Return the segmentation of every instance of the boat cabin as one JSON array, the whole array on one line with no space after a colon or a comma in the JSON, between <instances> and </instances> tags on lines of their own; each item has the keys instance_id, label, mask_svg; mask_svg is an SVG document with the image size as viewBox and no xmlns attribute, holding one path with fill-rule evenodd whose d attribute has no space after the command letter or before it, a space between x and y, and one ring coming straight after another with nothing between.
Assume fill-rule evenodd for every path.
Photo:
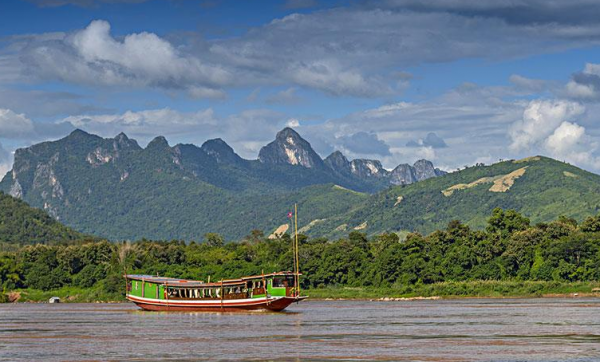
<instances>
[{"instance_id":1,"label":"boat cabin","mask_svg":"<svg viewBox=\"0 0 600 362\"><path fill-rule=\"evenodd\" d=\"M215 300L248 299L270 297L297 297L299 292L294 288L296 275L292 272L279 272L274 273L208 283L201 281L143 275L126 275L128 296L165 300Z\"/></svg>"}]
</instances>

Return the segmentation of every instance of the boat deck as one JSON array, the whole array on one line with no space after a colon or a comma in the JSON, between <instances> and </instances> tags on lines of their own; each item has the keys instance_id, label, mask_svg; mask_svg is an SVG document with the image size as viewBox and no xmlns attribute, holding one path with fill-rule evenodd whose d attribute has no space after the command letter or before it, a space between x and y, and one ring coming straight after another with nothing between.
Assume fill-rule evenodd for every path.
<instances>
[{"instance_id":1,"label":"boat deck","mask_svg":"<svg viewBox=\"0 0 600 362\"><path fill-rule=\"evenodd\" d=\"M275 276L285 276L294 275L294 273L289 271L284 271L282 272L272 273L261 275L250 276L237 279L228 279L216 282L208 283L198 280L191 280L175 278L135 274L129 274L125 276L127 279L134 280L138 280L152 283L170 285L168 286L190 287L190 288L197 287L213 287L242 284L249 280L254 280L267 278Z\"/></svg>"}]
</instances>

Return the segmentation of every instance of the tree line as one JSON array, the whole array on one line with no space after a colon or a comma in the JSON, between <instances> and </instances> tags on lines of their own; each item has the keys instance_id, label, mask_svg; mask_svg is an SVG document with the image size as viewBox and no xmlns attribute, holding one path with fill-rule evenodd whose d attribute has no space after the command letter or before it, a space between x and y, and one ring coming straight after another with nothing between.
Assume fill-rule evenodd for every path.
<instances>
[{"instance_id":1,"label":"tree line","mask_svg":"<svg viewBox=\"0 0 600 362\"><path fill-rule=\"evenodd\" d=\"M525 281L533 280L552 281L600 281L600 215L586 218L580 225L575 219L561 217L553 222L531 225L529 219L513 210L494 209L484 230L474 230L458 221L451 221L444 230L439 230L425 236L417 233L408 234L403 240L393 232L370 237L358 231L351 232L347 237L336 240L299 236L300 250L300 265L303 288L318 288L338 286L392 288L409 285L433 284L448 281L500 280ZM52 290L67 286L97 289L107 296L121 297L124 291L122 274L126 273L145 274L204 280L216 280L293 269L292 239L287 234L275 239L266 238L261 231L254 230L240 242L225 242L219 234L210 233L200 242L138 240L134 242L83 241L60 245L36 244L0 253L0 284L3 291L22 289Z\"/></svg>"}]
</instances>

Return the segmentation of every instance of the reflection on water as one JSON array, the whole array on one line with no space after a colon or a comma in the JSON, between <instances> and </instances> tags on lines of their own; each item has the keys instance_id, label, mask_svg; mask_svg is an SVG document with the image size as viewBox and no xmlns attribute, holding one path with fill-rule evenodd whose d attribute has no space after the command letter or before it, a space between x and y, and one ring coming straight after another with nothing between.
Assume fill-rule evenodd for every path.
<instances>
[{"instance_id":1,"label":"reflection on water","mask_svg":"<svg viewBox=\"0 0 600 362\"><path fill-rule=\"evenodd\" d=\"M129 304L0 304L0 360L12 361L19 360L72 360L87 361L110 360L144 361L163 360L278 360L362 360L409 361L600 361L600 299L523 299L519 300L479 300L388 302L342 301L309 301L294 305L286 313L174 313L144 312Z\"/></svg>"}]
</instances>

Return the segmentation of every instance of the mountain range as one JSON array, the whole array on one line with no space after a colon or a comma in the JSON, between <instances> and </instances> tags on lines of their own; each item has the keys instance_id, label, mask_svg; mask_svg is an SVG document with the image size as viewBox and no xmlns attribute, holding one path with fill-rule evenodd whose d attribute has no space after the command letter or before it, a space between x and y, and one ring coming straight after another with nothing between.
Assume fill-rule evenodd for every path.
<instances>
[{"instance_id":1,"label":"mountain range","mask_svg":"<svg viewBox=\"0 0 600 362\"><path fill-rule=\"evenodd\" d=\"M201 147L189 144L170 146L164 136L156 137L144 148L123 133L107 139L78 130L60 140L42 143L16 151L13 168L0 183L0 190L45 210L53 217L80 231L113 239L162 238L201 239L205 232L219 232L230 238L239 238L253 229L270 230L294 203L299 201L301 209L320 219L344 212L373 193L394 185L405 185L445 174L426 160L420 160L413 165L403 164L390 171L383 168L380 161L361 159L349 161L341 152L335 152L323 160L297 132L288 127L277 133L275 140L261 149L257 160L244 160L222 139L207 140Z\"/></svg>"},{"instance_id":2,"label":"mountain range","mask_svg":"<svg viewBox=\"0 0 600 362\"><path fill-rule=\"evenodd\" d=\"M562 215L580 220L600 212L600 176L559 161L540 156L505 161L490 165L478 165L447 174L435 168L429 161L421 160L412 165L400 165L391 171L384 169L378 160L349 160L338 151L323 159L294 130L287 128L277 134L276 139L261 149L257 160L245 160L221 139L208 140L200 147L183 143L171 147L164 137L157 137L144 148L124 134L106 139L77 130L61 140L42 143L16 151L13 170L0 182L0 190L47 212L74 230L111 239L168 239L201 240L206 232L217 232L232 240L237 240L257 229L269 234L275 231L285 232L288 227L286 214L294 203L299 203L300 231L313 236L339 237L354 231L369 233L417 231L427 233L443 228L452 220L458 219L475 228L483 228L493 208L516 209L536 223L553 220Z\"/></svg>"}]
</instances>

